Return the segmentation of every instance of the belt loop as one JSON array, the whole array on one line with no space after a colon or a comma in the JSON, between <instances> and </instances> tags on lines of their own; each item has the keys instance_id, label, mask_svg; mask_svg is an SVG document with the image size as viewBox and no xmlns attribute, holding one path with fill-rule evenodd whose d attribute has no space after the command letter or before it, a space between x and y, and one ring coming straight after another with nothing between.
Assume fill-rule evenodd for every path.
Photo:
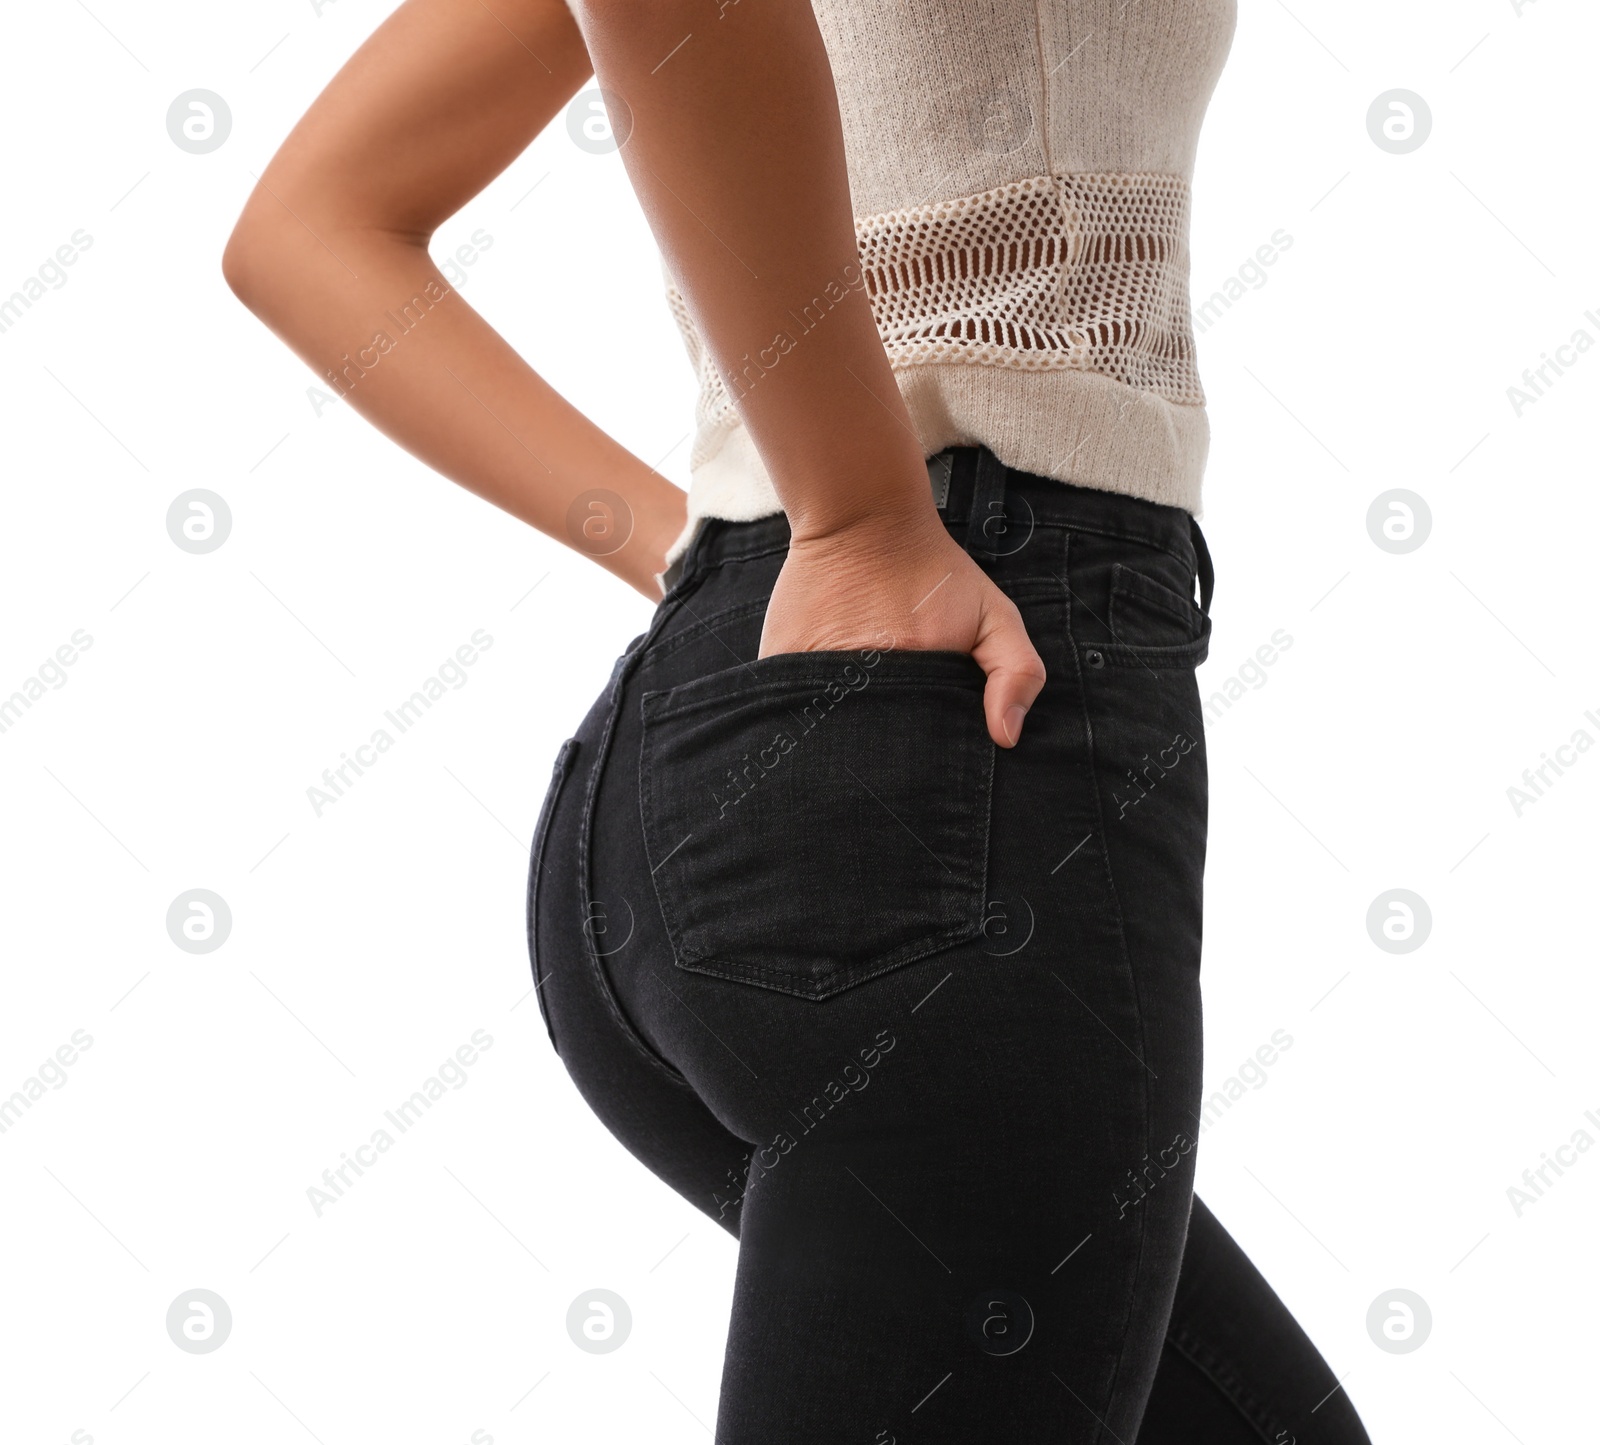
<instances>
[{"instance_id":1,"label":"belt loop","mask_svg":"<svg viewBox=\"0 0 1600 1445\"><path fill-rule=\"evenodd\" d=\"M954 449L948 447L926 459L933 499L937 509L944 514L950 502L951 484L955 457Z\"/></svg>"},{"instance_id":2,"label":"belt loop","mask_svg":"<svg viewBox=\"0 0 1600 1445\"><path fill-rule=\"evenodd\" d=\"M1197 572L1201 595L1200 604L1202 613L1209 616L1214 589L1214 570L1210 553L1197 520L1191 514L1190 521L1191 538L1196 556Z\"/></svg>"},{"instance_id":3,"label":"belt loop","mask_svg":"<svg viewBox=\"0 0 1600 1445\"><path fill-rule=\"evenodd\" d=\"M987 446L979 446L977 453L971 500L966 529L966 549L972 556L994 559L1001 555L996 544L1006 530L1005 508L1007 467Z\"/></svg>"},{"instance_id":4,"label":"belt loop","mask_svg":"<svg viewBox=\"0 0 1600 1445\"><path fill-rule=\"evenodd\" d=\"M663 600L675 590L685 579L699 568L698 554L706 544L707 535L715 519L706 517L696 518L687 543L672 564L661 574L663 586Z\"/></svg>"}]
</instances>

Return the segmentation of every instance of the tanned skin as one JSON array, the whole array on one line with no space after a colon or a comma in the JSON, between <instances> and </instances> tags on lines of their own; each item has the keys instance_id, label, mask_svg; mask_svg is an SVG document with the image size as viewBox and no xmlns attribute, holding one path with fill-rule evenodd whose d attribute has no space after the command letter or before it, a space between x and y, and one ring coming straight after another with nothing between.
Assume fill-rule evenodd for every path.
<instances>
[{"instance_id":1,"label":"tanned skin","mask_svg":"<svg viewBox=\"0 0 1600 1445\"><path fill-rule=\"evenodd\" d=\"M444 279L426 249L436 229L507 167L593 76L604 91L626 169L660 248L764 461L792 527L791 546L767 609L759 654L887 646L969 652L986 671L985 717L993 741L1010 748L1046 676L1016 608L949 535L933 504L923 453L896 383L861 280L836 90L810 0L575 0L578 21L563 0L404 0L328 84L276 153L247 202L223 254L223 274L238 298L319 375L340 374L348 403L397 443L442 474L595 561L654 601L666 550L685 524L685 494L562 399ZM569 510L579 495L599 488L621 495L632 518L627 542L613 551L570 531ZM810 304L845 292L753 385L734 378ZM444 295L374 366L350 368L393 310Z\"/></svg>"}]
</instances>

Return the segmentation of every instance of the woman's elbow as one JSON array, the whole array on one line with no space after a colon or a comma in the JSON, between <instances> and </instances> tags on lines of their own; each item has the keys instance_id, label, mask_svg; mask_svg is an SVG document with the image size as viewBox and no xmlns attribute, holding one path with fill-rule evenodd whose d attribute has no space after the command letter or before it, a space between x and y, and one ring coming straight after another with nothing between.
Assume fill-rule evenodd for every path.
<instances>
[{"instance_id":1,"label":"woman's elbow","mask_svg":"<svg viewBox=\"0 0 1600 1445\"><path fill-rule=\"evenodd\" d=\"M257 315L288 287L295 283L295 273L305 266L304 225L286 213L282 203L259 186L247 200L226 242L221 258L222 277L238 300ZM309 211L317 221L317 230L326 232L317 207L297 198L296 211L303 216ZM281 192L285 187L281 181L276 189Z\"/></svg>"},{"instance_id":2,"label":"woman's elbow","mask_svg":"<svg viewBox=\"0 0 1600 1445\"><path fill-rule=\"evenodd\" d=\"M253 312L258 311L273 282L275 246L264 225L248 209L236 224L227 241L221 257L221 268L224 280L240 302Z\"/></svg>"}]
</instances>

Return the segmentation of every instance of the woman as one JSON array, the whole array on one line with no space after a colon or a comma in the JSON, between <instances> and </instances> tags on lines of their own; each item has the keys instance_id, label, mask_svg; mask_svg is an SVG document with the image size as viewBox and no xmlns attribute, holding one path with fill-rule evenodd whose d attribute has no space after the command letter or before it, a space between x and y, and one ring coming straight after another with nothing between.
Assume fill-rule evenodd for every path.
<instances>
[{"instance_id":1,"label":"woman","mask_svg":"<svg viewBox=\"0 0 1600 1445\"><path fill-rule=\"evenodd\" d=\"M1192 1189L1201 1075L1199 968L1207 790L1195 670L1209 638L1210 563L1195 517L1208 435L1187 310L1188 187L1200 121L1233 34L1234 0L571 0L406 0L319 97L262 177L229 244L224 272L244 302L386 433L443 473L605 565L659 605L558 758L535 836L528 899L535 978L551 1039L583 1097L631 1152L740 1241L717 1436L727 1442L939 1441L1360 1442L1368 1438L1330 1368ZM431 232L512 160L584 84L592 67L655 236L701 390L689 499L568 406L444 283L425 252ZM444 302L371 370L347 363L373 319L419 293Z\"/></svg>"}]
</instances>

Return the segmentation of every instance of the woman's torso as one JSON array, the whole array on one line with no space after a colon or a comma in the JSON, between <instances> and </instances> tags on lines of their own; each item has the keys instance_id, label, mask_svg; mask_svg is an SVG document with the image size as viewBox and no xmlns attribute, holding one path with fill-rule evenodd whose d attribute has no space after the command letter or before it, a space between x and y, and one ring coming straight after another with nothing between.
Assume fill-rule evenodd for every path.
<instances>
[{"instance_id":1,"label":"woman's torso","mask_svg":"<svg viewBox=\"0 0 1600 1445\"><path fill-rule=\"evenodd\" d=\"M987 445L1012 467L1197 511L1208 436L1190 321L1188 293L1189 191L1201 121L1232 40L1235 0L813 0L837 89L862 270L838 282L866 286L913 422L929 455L950 444ZM664 266L669 303L699 378L689 526L668 558L678 555L701 515L746 521L781 509L764 467L740 421L734 396L782 354L749 357L743 377L722 378ZM841 294L838 285L798 312L790 337L797 344Z\"/></svg>"}]
</instances>

